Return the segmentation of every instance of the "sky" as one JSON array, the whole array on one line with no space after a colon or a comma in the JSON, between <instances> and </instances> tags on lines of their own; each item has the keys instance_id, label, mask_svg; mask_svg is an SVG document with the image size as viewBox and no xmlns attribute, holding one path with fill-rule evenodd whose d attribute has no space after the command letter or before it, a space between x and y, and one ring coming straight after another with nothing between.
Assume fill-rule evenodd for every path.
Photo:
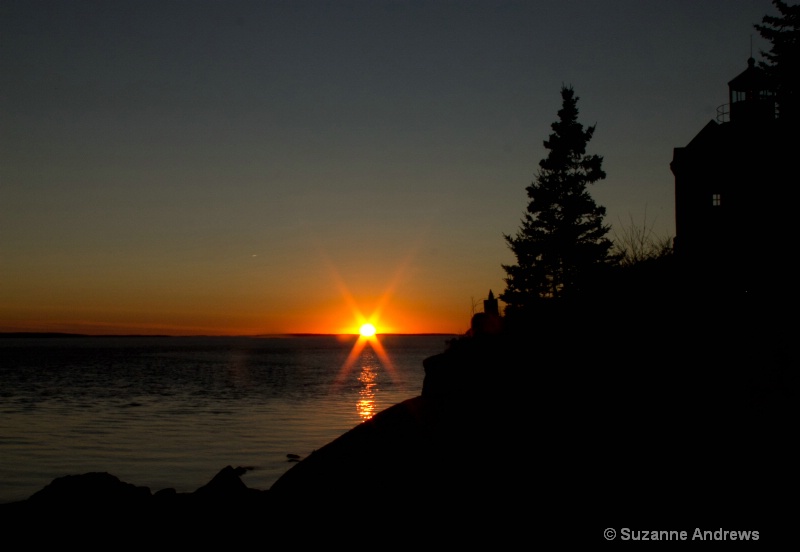
<instances>
[{"instance_id":1,"label":"sky","mask_svg":"<svg viewBox=\"0 0 800 552\"><path fill-rule=\"evenodd\" d=\"M601 155L607 178L589 187L594 200L605 208L610 239L620 241L632 229L648 230L656 240L674 237L674 179L669 167L674 147L685 146L728 100L727 82L746 69L748 58L770 48L752 26L777 13L769 0L730 0L328 1L173 0L81 1L0 0L0 331L46 331L97 334L248 335L292 333L355 333L363 321L372 320L379 333L463 333L489 293L501 294L505 286L503 265L516 262L503 237L517 232L528 201L525 189L534 179L561 102L561 86L572 86L578 98L579 123L597 126L587 153Z\"/></svg>"}]
</instances>

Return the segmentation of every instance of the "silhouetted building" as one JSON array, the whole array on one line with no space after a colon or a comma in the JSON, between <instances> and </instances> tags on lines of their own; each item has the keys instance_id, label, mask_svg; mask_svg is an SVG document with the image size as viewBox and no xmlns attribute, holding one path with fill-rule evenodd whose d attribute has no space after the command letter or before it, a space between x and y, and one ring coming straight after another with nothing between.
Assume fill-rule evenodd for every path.
<instances>
[{"instance_id":1,"label":"silhouetted building","mask_svg":"<svg viewBox=\"0 0 800 552\"><path fill-rule=\"evenodd\" d=\"M484 313L492 315L499 316L499 311L498 300L494 296L492 290L489 290L488 299L483 301Z\"/></svg>"},{"instance_id":2,"label":"silhouetted building","mask_svg":"<svg viewBox=\"0 0 800 552\"><path fill-rule=\"evenodd\" d=\"M747 69L729 82L729 103L718 108L717 120L712 120L684 147L675 147L670 167L675 177L675 199L676 235L674 252L685 284L707 297L716 294L735 295L773 291L780 281L785 283L787 261L793 250L795 189L799 182L795 157L798 153L796 131L776 118L774 95L766 76L750 57Z\"/></svg>"}]
</instances>

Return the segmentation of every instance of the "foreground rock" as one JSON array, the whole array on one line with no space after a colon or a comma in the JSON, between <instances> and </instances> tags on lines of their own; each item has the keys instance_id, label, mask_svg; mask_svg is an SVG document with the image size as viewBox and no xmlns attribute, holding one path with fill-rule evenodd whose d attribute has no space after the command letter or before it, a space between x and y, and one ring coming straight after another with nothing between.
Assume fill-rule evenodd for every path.
<instances>
[{"instance_id":1,"label":"foreground rock","mask_svg":"<svg viewBox=\"0 0 800 552\"><path fill-rule=\"evenodd\" d=\"M667 324L626 328L624 348L615 347L618 330L612 326L587 332L565 332L556 319L551 326L521 333L473 336L454 342L446 352L426 359L423 394L394 406L313 453L284 474L271 488L272 500L301 505L308 511L336 511L344 503L361 503L365 512L378 507L389 519L431 524L443 532L529 536L539 527L553 534L599 536L605 528L761 530L763 540L783 538L795 524L784 500L800 490L792 443L798 417L797 375L792 365L785 329L765 318L740 312L730 316L698 317L675 330Z\"/></svg>"},{"instance_id":2,"label":"foreground rock","mask_svg":"<svg viewBox=\"0 0 800 552\"><path fill-rule=\"evenodd\" d=\"M140 537L165 532L172 534L203 529L209 534L213 533L215 525L226 520L244 520L257 512L269 510L268 492L247 488L240 478L247 469L227 466L202 487L191 493L179 493L172 489L164 489L154 493L148 488L125 482L105 471L59 477L26 500L0 506L0 519L7 527L25 532L30 531L27 522L35 522L43 527L58 528L86 536L87 530L120 531L129 532Z\"/></svg>"}]
</instances>

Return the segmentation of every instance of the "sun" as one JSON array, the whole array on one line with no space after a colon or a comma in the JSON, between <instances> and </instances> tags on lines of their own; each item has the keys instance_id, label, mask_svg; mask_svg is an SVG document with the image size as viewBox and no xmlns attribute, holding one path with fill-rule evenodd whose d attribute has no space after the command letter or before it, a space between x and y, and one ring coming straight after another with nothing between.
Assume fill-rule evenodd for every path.
<instances>
[{"instance_id":1,"label":"sun","mask_svg":"<svg viewBox=\"0 0 800 552\"><path fill-rule=\"evenodd\" d=\"M373 324L368 323L364 323L360 328L360 335L364 337L373 337L376 333L376 329Z\"/></svg>"}]
</instances>

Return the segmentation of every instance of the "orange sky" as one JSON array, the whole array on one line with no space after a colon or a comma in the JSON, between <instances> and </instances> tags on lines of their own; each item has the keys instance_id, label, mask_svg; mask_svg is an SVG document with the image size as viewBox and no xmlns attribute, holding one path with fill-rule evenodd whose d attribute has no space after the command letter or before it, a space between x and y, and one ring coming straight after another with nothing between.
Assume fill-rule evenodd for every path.
<instances>
[{"instance_id":1,"label":"orange sky","mask_svg":"<svg viewBox=\"0 0 800 552\"><path fill-rule=\"evenodd\" d=\"M197 311L174 309L144 310L133 303L120 303L107 307L97 303L93 306L19 308L15 310L6 307L0 326L0 332L14 332L18 331L83 333L95 335L120 334L218 335L249 335L295 333L356 333L364 322L372 322L379 333L463 333L468 328L470 313L463 302L460 309L453 309L443 304L402 303L401 299L389 301L383 309L377 310L373 301L365 301L362 308L354 298L354 307L344 299L324 304L317 308L307 304L300 308L288 303L265 305L262 312L253 307L227 311Z\"/></svg>"},{"instance_id":2,"label":"orange sky","mask_svg":"<svg viewBox=\"0 0 800 552\"><path fill-rule=\"evenodd\" d=\"M61 281L49 276L51 270L39 272L40 276L13 279L14 295L0 293L0 331L36 331L96 334L241 335L296 333L356 333L364 322L372 322L380 333L464 333L474 309L482 310L482 297L463 297L458 291L463 284L448 278L436 280L408 254L404 261L391 263L387 257L368 275L357 263L340 272L328 256L321 254L297 257L304 270L283 273L262 267L219 275L213 269L199 270L195 267L173 267L171 275L154 275L143 268L126 270L100 269L84 273L84 281L64 268Z\"/></svg>"}]
</instances>

